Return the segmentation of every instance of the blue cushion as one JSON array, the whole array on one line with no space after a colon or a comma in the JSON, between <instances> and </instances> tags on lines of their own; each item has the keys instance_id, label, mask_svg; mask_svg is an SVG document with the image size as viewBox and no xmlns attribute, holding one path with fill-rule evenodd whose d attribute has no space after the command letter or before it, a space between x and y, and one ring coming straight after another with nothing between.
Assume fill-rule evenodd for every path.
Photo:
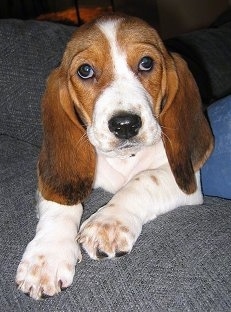
<instances>
[{"instance_id":1,"label":"blue cushion","mask_svg":"<svg viewBox=\"0 0 231 312\"><path fill-rule=\"evenodd\" d=\"M213 153L204 166L201 171L202 185L203 193L206 195L216 196L231 199L231 95L228 96L213 103L208 109L208 115L215 139L215 147Z\"/></svg>"}]
</instances>

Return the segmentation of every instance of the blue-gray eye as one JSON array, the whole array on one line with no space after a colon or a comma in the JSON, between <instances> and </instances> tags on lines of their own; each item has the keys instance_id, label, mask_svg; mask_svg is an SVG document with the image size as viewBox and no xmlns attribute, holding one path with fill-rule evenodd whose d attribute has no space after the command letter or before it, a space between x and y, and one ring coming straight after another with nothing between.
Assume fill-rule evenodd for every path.
<instances>
[{"instance_id":1,"label":"blue-gray eye","mask_svg":"<svg viewBox=\"0 0 231 312\"><path fill-rule=\"evenodd\" d=\"M138 68L139 71L148 71L152 70L153 66L153 62L154 63L152 58L147 56L146 56L142 58L139 63Z\"/></svg>"},{"instance_id":2,"label":"blue-gray eye","mask_svg":"<svg viewBox=\"0 0 231 312\"><path fill-rule=\"evenodd\" d=\"M92 67L88 64L84 64L79 67L77 72L80 77L84 79L88 79L93 77L94 75L94 71Z\"/></svg>"}]
</instances>

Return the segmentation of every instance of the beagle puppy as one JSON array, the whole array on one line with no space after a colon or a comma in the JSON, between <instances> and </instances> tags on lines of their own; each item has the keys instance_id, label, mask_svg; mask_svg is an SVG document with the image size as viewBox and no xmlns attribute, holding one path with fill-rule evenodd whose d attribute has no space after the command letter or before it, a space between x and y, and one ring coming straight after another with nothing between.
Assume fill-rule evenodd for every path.
<instances>
[{"instance_id":1,"label":"beagle puppy","mask_svg":"<svg viewBox=\"0 0 231 312\"><path fill-rule=\"evenodd\" d=\"M114 15L99 18L78 28L67 46L60 66L50 74L42 103L42 112L44 137L38 164L38 214L39 218L35 238L28 244L17 271L16 282L21 290L37 300L44 295L52 296L71 285L77 261L81 261L81 244L92 259L119 257L131 251L145 223L179 206L201 204L203 200L200 185L200 169L212 151L213 139L210 128L202 112L201 101L197 86L184 60L177 54L168 52L156 31L145 22L135 17ZM92 189L100 187L114 194L111 200L94 214L80 226L82 211L82 202L90 193Z\"/></svg>"}]
</instances>

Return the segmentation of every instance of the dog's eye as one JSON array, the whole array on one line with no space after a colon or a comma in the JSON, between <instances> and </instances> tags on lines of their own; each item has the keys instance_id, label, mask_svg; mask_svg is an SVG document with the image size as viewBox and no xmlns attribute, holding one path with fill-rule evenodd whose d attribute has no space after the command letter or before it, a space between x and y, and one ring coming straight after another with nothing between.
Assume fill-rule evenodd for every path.
<instances>
[{"instance_id":1,"label":"dog's eye","mask_svg":"<svg viewBox=\"0 0 231 312\"><path fill-rule=\"evenodd\" d=\"M146 56L142 58L139 63L138 68L139 71L150 71L153 67L153 59L150 57Z\"/></svg>"},{"instance_id":2,"label":"dog's eye","mask_svg":"<svg viewBox=\"0 0 231 312\"><path fill-rule=\"evenodd\" d=\"M79 67L77 72L80 77L84 79L88 79L93 77L94 75L94 71L92 67L88 64L84 64Z\"/></svg>"}]
</instances>

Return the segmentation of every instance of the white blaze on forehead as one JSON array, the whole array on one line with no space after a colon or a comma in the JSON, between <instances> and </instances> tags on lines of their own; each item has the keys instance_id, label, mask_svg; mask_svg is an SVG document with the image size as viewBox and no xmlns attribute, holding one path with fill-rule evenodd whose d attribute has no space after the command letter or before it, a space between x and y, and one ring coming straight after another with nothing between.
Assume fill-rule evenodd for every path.
<instances>
[{"instance_id":1,"label":"white blaze on forehead","mask_svg":"<svg viewBox=\"0 0 231 312\"><path fill-rule=\"evenodd\" d=\"M140 108L136 104L141 104L145 102L151 102L150 97L145 90L139 80L128 65L127 58L126 50L123 49L117 39L118 30L120 23L124 20L122 18L115 20L110 20L102 21L97 24L99 28L106 38L109 44L110 48L110 56L113 64L112 69L112 73L114 74L114 78L111 84L109 89L103 94L101 99L106 102L108 97L110 99L110 103L113 99L115 105L114 110L118 109L118 105L120 105L120 109L126 111L133 111L139 113ZM113 114L113 108L111 105L112 111Z\"/></svg>"},{"instance_id":2,"label":"white blaze on forehead","mask_svg":"<svg viewBox=\"0 0 231 312\"><path fill-rule=\"evenodd\" d=\"M98 23L98 26L103 33L107 39L110 46L110 51L114 68L115 79L116 78L120 78L126 76L134 76L130 69L129 69L126 58L126 53L122 49L119 44L117 40L117 33L119 25L123 19L121 18L122 19L103 21Z\"/></svg>"}]
</instances>

